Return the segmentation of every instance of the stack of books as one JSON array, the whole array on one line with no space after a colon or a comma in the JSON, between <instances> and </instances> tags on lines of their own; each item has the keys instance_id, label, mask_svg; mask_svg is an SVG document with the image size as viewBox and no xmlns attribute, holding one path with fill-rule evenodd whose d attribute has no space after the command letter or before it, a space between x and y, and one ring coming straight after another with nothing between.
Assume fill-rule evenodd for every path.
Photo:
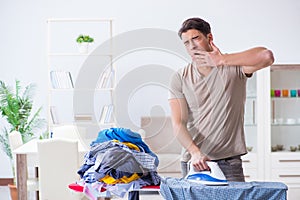
<instances>
[{"instance_id":1,"label":"stack of books","mask_svg":"<svg viewBox=\"0 0 300 200\"><path fill-rule=\"evenodd\" d=\"M50 72L50 79L52 84L52 88L57 89L69 89L74 88L74 86L72 78L71 73L67 71L55 71L55 70Z\"/></svg>"},{"instance_id":2,"label":"stack of books","mask_svg":"<svg viewBox=\"0 0 300 200\"><path fill-rule=\"evenodd\" d=\"M114 75L114 71L109 69L110 70L105 70L101 75L101 77L98 82L97 84L97 88L100 89L107 88L111 88L112 86L112 80Z\"/></svg>"},{"instance_id":3,"label":"stack of books","mask_svg":"<svg viewBox=\"0 0 300 200\"><path fill-rule=\"evenodd\" d=\"M114 105L111 104L103 106L99 121L101 124L110 123L112 119L113 111L113 106Z\"/></svg>"}]
</instances>

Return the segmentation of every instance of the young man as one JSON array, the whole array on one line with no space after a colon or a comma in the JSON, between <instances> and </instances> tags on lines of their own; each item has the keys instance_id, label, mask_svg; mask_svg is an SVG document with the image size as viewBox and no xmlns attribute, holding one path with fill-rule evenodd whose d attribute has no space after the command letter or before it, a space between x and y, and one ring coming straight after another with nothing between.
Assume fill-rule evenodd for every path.
<instances>
[{"instance_id":1,"label":"young man","mask_svg":"<svg viewBox=\"0 0 300 200\"><path fill-rule=\"evenodd\" d=\"M176 137L185 149L182 156L182 172L184 177L187 173L187 162L190 161L193 167L197 170L208 170L209 168L205 161L216 161L226 177L228 181L244 181L244 177L242 165L241 156L247 153L244 135L244 108L246 93L246 86L247 78L251 77L254 72L258 70L271 65L274 61L273 55L271 51L263 47L257 47L241 52L229 54L222 54L213 42L213 37L209 23L199 18L192 18L185 20L178 33L192 61L184 68L180 70L173 76L171 81L169 102L171 109L174 132Z\"/></svg>"}]
</instances>

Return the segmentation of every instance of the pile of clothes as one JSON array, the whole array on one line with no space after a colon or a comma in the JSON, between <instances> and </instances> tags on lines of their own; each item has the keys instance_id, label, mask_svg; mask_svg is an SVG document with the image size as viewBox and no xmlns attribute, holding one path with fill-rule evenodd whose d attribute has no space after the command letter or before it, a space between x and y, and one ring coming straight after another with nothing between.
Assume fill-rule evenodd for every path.
<instances>
[{"instance_id":1,"label":"pile of clothes","mask_svg":"<svg viewBox=\"0 0 300 200\"><path fill-rule=\"evenodd\" d=\"M160 185L160 177L157 173L157 167L159 163L158 158L143 141L140 134L124 128L111 128L100 131L96 140L92 142L90 150L85 156L84 164L79 168L78 173L82 179L81 183L84 187L83 193L92 200L93 200L103 196L108 197L113 194L120 197L124 197L127 192L133 190L142 188L143 186L152 185ZM127 199L136 199L134 192L130 192Z\"/></svg>"}]
</instances>

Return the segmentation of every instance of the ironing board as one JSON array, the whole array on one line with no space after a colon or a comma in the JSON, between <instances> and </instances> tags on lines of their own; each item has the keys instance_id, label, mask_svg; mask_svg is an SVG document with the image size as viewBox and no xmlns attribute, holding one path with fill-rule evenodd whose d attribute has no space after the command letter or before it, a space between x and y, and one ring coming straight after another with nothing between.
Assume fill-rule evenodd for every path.
<instances>
[{"instance_id":1,"label":"ironing board","mask_svg":"<svg viewBox=\"0 0 300 200\"><path fill-rule=\"evenodd\" d=\"M214 200L216 199L221 200L241 200L239 199L248 200L260 199L263 200L286 200L287 196L286 192L288 187L284 184L279 182L231 182L226 186L207 186L182 179L168 177L161 180L160 190L160 194L165 198L163 199L174 200L182 199L189 200L199 199Z\"/></svg>"}]
</instances>

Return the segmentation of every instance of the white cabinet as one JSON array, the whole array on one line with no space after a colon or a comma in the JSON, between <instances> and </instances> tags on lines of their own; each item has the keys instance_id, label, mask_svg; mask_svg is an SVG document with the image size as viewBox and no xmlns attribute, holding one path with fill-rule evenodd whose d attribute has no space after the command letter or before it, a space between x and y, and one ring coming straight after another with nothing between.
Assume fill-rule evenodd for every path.
<instances>
[{"instance_id":1,"label":"white cabinet","mask_svg":"<svg viewBox=\"0 0 300 200\"><path fill-rule=\"evenodd\" d=\"M256 72L256 87L253 86L249 78L247 89L248 94L245 107L245 128L246 144L253 147L253 151L242 157L245 177L247 181L278 181L287 184L288 188L288 199L300 199L300 118L300 65L290 64L279 64L263 69ZM256 88L256 92L249 92L249 87L253 89Z\"/></svg>"},{"instance_id":2,"label":"white cabinet","mask_svg":"<svg viewBox=\"0 0 300 200\"><path fill-rule=\"evenodd\" d=\"M249 152L253 153L257 153L257 75L253 73L253 76L247 80L246 97L245 107L244 122L244 126L246 141L247 148Z\"/></svg>"},{"instance_id":3,"label":"white cabinet","mask_svg":"<svg viewBox=\"0 0 300 200\"><path fill-rule=\"evenodd\" d=\"M115 68L113 64L113 56L112 47L113 43L112 34L113 19L48 19L48 50L47 55L48 59L49 89L49 130L51 131L53 126L58 126L72 124L86 128L89 135L83 135L88 139L94 139L97 135L99 129L114 126L114 98L113 93L115 86ZM77 37L81 35L88 35L94 39L94 42L88 45L89 49L83 52L76 41Z\"/></svg>"},{"instance_id":4,"label":"white cabinet","mask_svg":"<svg viewBox=\"0 0 300 200\"><path fill-rule=\"evenodd\" d=\"M262 163L264 163L263 168L264 170L263 179L267 181L278 181L287 184L288 188L288 199L299 199L300 193L300 153L299 149L300 139L300 119L300 97L297 92L300 88L300 65L288 64L281 64L279 65L274 65L268 68L261 70L260 76L258 81L260 85L258 93L258 116L261 116L259 121L261 122L258 128L258 134L262 141L259 146L261 146L263 150L258 153L264 156L263 157ZM295 152L291 150L291 146L295 148Z\"/></svg>"},{"instance_id":5,"label":"white cabinet","mask_svg":"<svg viewBox=\"0 0 300 200\"><path fill-rule=\"evenodd\" d=\"M300 197L300 141L300 65L275 65L271 67L270 76L270 89L271 93L270 108L270 133L269 138L271 147L268 152L269 152L271 156L270 163L271 173L270 180L285 182L289 187L288 194L288 199L299 199Z\"/></svg>"},{"instance_id":6,"label":"white cabinet","mask_svg":"<svg viewBox=\"0 0 300 200\"><path fill-rule=\"evenodd\" d=\"M261 105L261 98L262 88L260 83L262 79L263 73L262 71L257 71L259 72L254 73L252 77L247 80L247 93L245 105L244 125L246 145L248 150L248 154L242 156L243 164L245 179L247 181L259 181L264 180L264 138L261 137L262 127L264 126L264 122L260 119L264 117L261 116L261 109L264 105Z\"/></svg>"},{"instance_id":7,"label":"white cabinet","mask_svg":"<svg viewBox=\"0 0 300 200\"><path fill-rule=\"evenodd\" d=\"M271 67L271 89L272 93L271 102L271 138L272 152L278 151L279 152L290 152L294 149L294 150L299 152L300 142L300 130L299 132L300 124L300 66L294 65L280 65ZM278 149L277 146L282 146L284 149Z\"/></svg>"},{"instance_id":8,"label":"white cabinet","mask_svg":"<svg viewBox=\"0 0 300 200\"><path fill-rule=\"evenodd\" d=\"M249 152L248 154L242 157L243 165L245 180L248 181L253 181L258 179L258 167L257 163L258 163L257 155L258 155L257 153L253 153Z\"/></svg>"},{"instance_id":9,"label":"white cabinet","mask_svg":"<svg viewBox=\"0 0 300 200\"><path fill-rule=\"evenodd\" d=\"M288 169L296 169L300 170L300 154L299 152L291 153L283 152L281 153L272 153L271 158L271 162L272 168L281 169L285 168ZM300 179L300 174L298 176ZM300 183L300 180L299 181Z\"/></svg>"}]
</instances>

